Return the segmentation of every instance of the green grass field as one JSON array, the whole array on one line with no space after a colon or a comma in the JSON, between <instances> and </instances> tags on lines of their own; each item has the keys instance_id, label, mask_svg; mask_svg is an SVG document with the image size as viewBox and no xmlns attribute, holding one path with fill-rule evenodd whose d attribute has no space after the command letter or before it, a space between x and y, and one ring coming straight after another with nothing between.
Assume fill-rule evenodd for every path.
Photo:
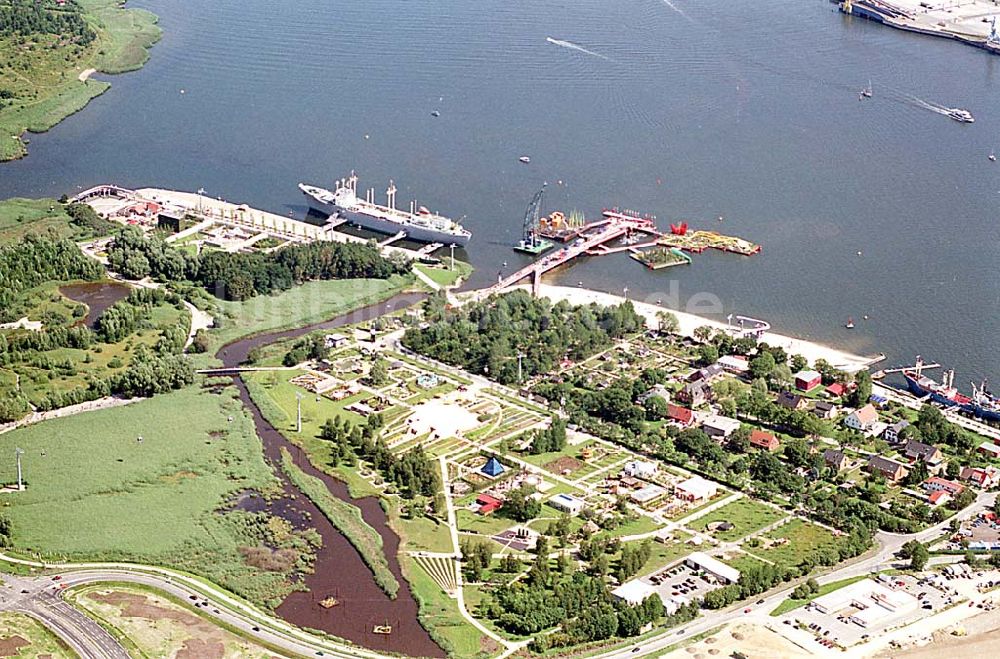
<instances>
[{"instance_id":1,"label":"green grass field","mask_svg":"<svg viewBox=\"0 0 1000 659\"><path fill-rule=\"evenodd\" d=\"M275 546L277 534L269 532L267 518L237 511L219 512L237 493L247 490L273 491L277 483L263 458L261 445L250 418L231 389L218 396L189 388L125 406L53 420L0 435L0 455L13 457L14 447L24 448L23 465L27 488L24 492L2 494L4 512L14 524L13 547L20 554L72 560L120 560L165 565L192 571L259 603L270 602L292 589L284 574L251 568L243 560L239 547ZM0 460L0 480L10 483L16 480L13 459Z\"/></svg>"},{"instance_id":2,"label":"green grass field","mask_svg":"<svg viewBox=\"0 0 1000 659\"><path fill-rule=\"evenodd\" d=\"M829 546L836 546L840 541L828 530L815 524L796 519L765 535L773 539L788 538L788 543L778 546L773 546L767 549L759 548L746 548L749 551L783 566L797 566L807 554L819 548Z\"/></svg>"},{"instance_id":3,"label":"green grass field","mask_svg":"<svg viewBox=\"0 0 1000 659\"><path fill-rule=\"evenodd\" d=\"M478 658L492 655L495 643L485 637L474 627L464 619L459 611L456 601L449 597L433 579L409 556L401 554L400 559L406 577L419 607L418 616L422 624L436 641L447 651L450 657L463 658Z\"/></svg>"},{"instance_id":4,"label":"green grass field","mask_svg":"<svg viewBox=\"0 0 1000 659\"><path fill-rule=\"evenodd\" d=\"M394 276L386 280L372 279L354 279L307 282L274 296L259 296L243 302L216 301L223 316L221 329L210 332L213 347L210 351L236 339L266 332L293 328L320 322L363 306L385 300L413 285L413 276Z\"/></svg>"},{"instance_id":5,"label":"green grass field","mask_svg":"<svg viewBox=\"0 0 1000 659\"><path fill-rule=\"evenodd\" d=\"M77 233L70 223L70 218L65 212L63 206L53 199L35 199L14 198L0 201L0 245L16 242L31 234L46 234L53 233L60 237L75 238Z\"/></svg>"},{"instance_id":6,"label":"green grass field","mask_svg":"<svg viewBox=\"0 0 1000 659\"><path fill-rule=\"evenodd\" d=\"M53 659L68 659L77 656L54 633L33 618L25 614L11 611L0 612L0 641L10 645L11 652L3 656L30 658L49 657Z\"/></svg>"},{"instance_id":7,"label":"green grass field","mask_svg":"<svg viewBox=\"0 0 1000 659\"><path fill-rule=\"evenodd\" d=\"M716 510L696 520L691 524L699 530L705 529L709 523L720 521L730 521L735 527L727 531L718 531L713 534L718 539L729 542L734 541L776 522L787 515L783 512L765 504L743 497Z\"/></svg>"},{"instance_id":8,"label":"green grass field","mask_svg":"<svg viewBox=\"0 0 1000 659\"><path fill-rule=\"evenodd\" d=\"M469 276L473 270L471 265L456 259L454 262L454 269L450 267L451 262L450 258L445 258L442 266L430 266L422 264L414 264L414 268L419 271L440 286L446 287L455 285L459 280L463 280Z\"/></svg>"},{"instance_id":9,"label":"green grass field","mask_svg":"<svg viewBox=\"0 0 1000 659\"><path fill-rule=\"evenodd\" d=\"M148 11L137 9L125 9L115 0L80 0L87 21L97 33L97 38L85 47L61 43L55 35L36 35L34 48L20 48L13 37L0 38L0 76L0 85L14 92L15 100L0 109L0 161L22 157L26 152L25 144L17 138L25 131L40 132L47 131L68 116L84 108L88 102L108 89L110 84L103 81L78 79L85 69L95 69L107 73L120 73L141 67L148 57L147 49L160 38L160 31L156 24L156 17Z\"/></svg>"}]
</instances>

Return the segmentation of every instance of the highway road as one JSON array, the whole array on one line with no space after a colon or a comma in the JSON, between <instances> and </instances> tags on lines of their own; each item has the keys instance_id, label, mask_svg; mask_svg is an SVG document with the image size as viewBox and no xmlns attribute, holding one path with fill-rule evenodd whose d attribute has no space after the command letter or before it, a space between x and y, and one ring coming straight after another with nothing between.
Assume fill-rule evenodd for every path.
<instances>
[{"instance_id":1,"label":"highway road","mask_svg":"<svg viewBox=\"0 0 1000 659\"><path fill-rule=\"evenodd\" d=\"M63 600L59 583L50 578L32 577L22 577L0 574L0 580L4 586L0 591L0 610L22 612L36 619L58 636L78 655L85 658L96 657L111 659L129 659L129 656L115 638L93 620Z\"/></svg>"}]
</instances>

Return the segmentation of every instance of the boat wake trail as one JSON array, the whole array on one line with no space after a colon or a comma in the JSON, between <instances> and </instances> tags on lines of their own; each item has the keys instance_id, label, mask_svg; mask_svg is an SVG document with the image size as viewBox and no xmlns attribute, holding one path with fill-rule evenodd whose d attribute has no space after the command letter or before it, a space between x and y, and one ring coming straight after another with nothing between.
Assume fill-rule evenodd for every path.
<instances>
[{"instance_id":1,"label":"boat wake trail","mask_svg":"<svg viewBox=\"0 0 1000 659\"><path fill-rule=\"evenodd\" d=\"M951 111L950 108L925 100L900 90L889 87L886 89L890 92L890 96L894 96L896 100L923 109L944 115L949 115Z\"/></svg>"},{"instance_id":2,"label":"boat wake trail","mask_svg":"<svg viewBox=\"0 0 1000 659\"><path fill-rule=\"evenodd\" d=\"M661 0L662 3L668 7L688 20L693 22L693 20L682 10L671 2L671 0Z\"/></svg>"},{"instance_id":3,"label":"boat wake trail","mask_svg":"<svg viewBox=\"0 0 1000 659\"><path fill-rule=\"evenodd\" d=\"M607 61L614 61L602 54L595 52L569 41L557 39L550 37L546 37L546 41L554 45L584 53L591 56L600 58Z\"/></svg>"}]
</instances>

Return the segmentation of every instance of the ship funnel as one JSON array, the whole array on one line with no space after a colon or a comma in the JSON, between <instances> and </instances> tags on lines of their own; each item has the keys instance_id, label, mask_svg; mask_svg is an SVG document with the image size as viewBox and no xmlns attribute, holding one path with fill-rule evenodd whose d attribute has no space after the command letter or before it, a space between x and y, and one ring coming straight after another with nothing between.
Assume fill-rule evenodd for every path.
<instances>
[{"instance_id":1,"label":"ship funnel","mask_svg":"<svg viewBox=\"0 0 1000 659\"><path fill-rule=\"evenodd\" d=\"M395 198L397 189L392 180L390 179L389 186L386 191L387 197L387 206L391 209L395 210Z\"/></svg>"}]
</instances>

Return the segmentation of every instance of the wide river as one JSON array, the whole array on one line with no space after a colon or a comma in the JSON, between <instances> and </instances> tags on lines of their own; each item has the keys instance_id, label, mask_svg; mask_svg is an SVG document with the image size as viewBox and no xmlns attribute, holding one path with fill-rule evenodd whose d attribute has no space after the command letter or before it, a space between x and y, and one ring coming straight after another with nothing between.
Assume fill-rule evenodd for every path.
<instances>
[{"instance_id":1,"label":"wide river","mask_svg":"<svg viewBox=\"0 0 1000 659\"><path fill-rule=\"evenodd\" d=\"M864 352L885 351L892 365L919 355L956 367L959 383L1000 374L995 338L1000 332L1000 164L986 160L992 148L1000 149L1000 57L950 42L912 35L842 16L826 0L719 3L680 0L437 2L310 0L274 3L263 0L142 0L160 18L165 36L142 71L113 78L113 89L47 135L33 136L28 159L0 166L0 197L57 195L99 182L207 190L207 194L300 216L305 212L295 184L303 179L326 185L354 168L381 197L390 176L398 183L400 203L409 198L464 221L475 234L467 256L478 269L472 284L481 286L525 260L511 251L528 201L544 180L549 182L546 209L580 210L591 216L614 204L657 214L661 228L676 219L760 241L765 251L752 259L705 253L690 267L650 273L623 255L590 259L554 276L556 281L667 301L709 292L725 310L769 319L777 330ZM917 99L973 111L977 122L962 125L921 105ZM875 98L859 102L858 91L871 79ZM852 333L841 326L851 315L859 325Z\"/></svg>"}]
</instances>

